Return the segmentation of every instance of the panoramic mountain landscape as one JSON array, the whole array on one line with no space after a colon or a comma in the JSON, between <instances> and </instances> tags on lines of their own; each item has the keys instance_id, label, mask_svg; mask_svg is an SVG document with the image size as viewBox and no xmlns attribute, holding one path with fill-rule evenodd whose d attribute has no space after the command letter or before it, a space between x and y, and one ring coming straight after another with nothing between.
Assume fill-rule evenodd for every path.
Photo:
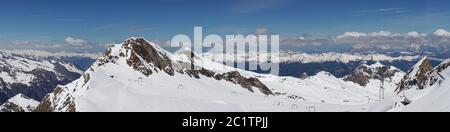
<instances>
[{"instance_id":1,"label":"panoramic mountain landscape","mask_svg":"<svg viewBox=\"0 0 450 132\"><path fill-rule=\"evenodd\" d=\"M439 74L447 69L448 62L444 62L433 70L430 60L426 57L422 59L406 73L392 66L386 66L380 63L370 64L361 64L350 74L342 78L338 78L328 72L320 72L315 75L301 78L277 76L252 72L229 67L222 64L203 59L187 48L177 54L173 54L142 38L129 38L121 44L113 45L78 79L66 85L58 85L53 92L48 94L34 110L38 112L54 112L58 111L65 112L88 111L182 111L186 112L201 111L293 111L299 112L318 111L352 111L356 112L367 111L398 111L407 110L409 104L414 104L413 97L426 95L423 90L431 91L445 82L446 73L443 75ZM415 94L410 96L403 95L406 92ZM206 63L205 67L200 67L199 63ZM444 107L435 111L449 110ZM200 70L190 70L191 66ZM409 100L408 105L403 101Z\"/></svg>"},{"instance_id":2,"label":"panoramic mountain landscape","mask_svg":"<svg viewBox=\"0 0 450 132\"><path fill-rule=\"evenodd\" d=\"M39 1L5 0L0 3L0 76L0 112L450 112L450 18L449 1L433 1L400 0L393 2L385 0L370 1L347 0L343 2L324 0L278 0L182 1L178 0L156 1L133 0L129 1L63 1L47 0Z\"/></svg>"}]
</instances>

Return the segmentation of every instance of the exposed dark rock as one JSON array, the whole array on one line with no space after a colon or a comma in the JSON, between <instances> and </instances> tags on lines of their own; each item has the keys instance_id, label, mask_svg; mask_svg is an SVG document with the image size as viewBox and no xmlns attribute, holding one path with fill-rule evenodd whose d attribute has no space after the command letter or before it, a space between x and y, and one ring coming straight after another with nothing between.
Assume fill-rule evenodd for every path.
<instances>
[{"instance_id":1,"label":"exposed dark rock","mask_svg":"<svg viewBox=\"0 0 450 132\"><path fill-rule=\"evenodd\" d=\"M19 106L13 103L7 102L1 106L3 106L2 110L1 108L0 111L1 112L25 112L25 110Z\"/></svg>"},{"instance_id":2,"label":"exposed dark rock","mask_svg":"<svg viewBox=\"0 0 450 132\"><path fill-rule=\"evenodd\" d=\"M51 95L47 95L36 108L36 109L32 111L34 112L53 112L54 110L52 106L52 105L51 101L49 97Z\"/></svg>"},{"instance_id":3,"label":"exposed dark rock","mask_svg":"<svg viewBox=\"0 0 450 132\"><path fill-rule=\"evenodd\" d=\"M237 84L246 89L252 92L254 92L253 88L252 87L258 88L260 91L266 95L273 95L272 91L266 86L257 78L250 77L250 78L243 77L238 71L234 71L226 73L218 74L214 72L203 68L204 69L198 70L189 70L189 75L191 75L197 78L201 78L196 74L200 74L207 77L216 79L217 80L224 80Z\"/></svg>"},{"instance_id":4,"label":"exposed dark rock","mask_svg":"<svg viewBox=\"0 0 450 132\"><path fill-rule=\"evenodd\" d=\"M430 59L426 58L424 58L417 66L410 69L408 73L404 77L399 84L398 88L395 90L399 93L404 90L406 89L410 89L411 87L416 86L419 88L417 89L424 89L428 79L427 74L432 71L432 65Z\"/></svg>"},{"instance_id":5,"label":"exposed dark rock","mask_svg":"<svg viewBox=\"0 0 450 132\"><path fill-rule=\"evenodd\" d=\"M443 77L445 76L441 74L441 72L447 69L450 65L450 60L447 60L436 67L431 71L427 73L426 77L424 78L427 78L424 84L430 86L432 86L436 84L437 82L440 86L442 82L443 81L449 78L447 78Z\"/></svg>"},{"instance_id":6,"label":"exposed dark rock","mask_svg":"<svg viewBox=\"0 0 450 132\"><path fill-rule=\"evenodd\" d=\"M130 50L130 56L128 60L127 58L127 64L132 67L136 70L140 71L147 76L152 74L154 69L157 73L157 69L148 67L146 65L151 63L152 64L157 68L160 70L164 71L168 74L173 76L174 74L174 70L172 66L172 62L170 58L164 53L161 52L160 49L155 49L155 47L151 46L145 39L141 38L135 38L131 39L127 39L123 45L124 48Z\"/></svg>"},{"instance_id":7,"label":"exposed dark rock","mask_svg":"<svg viewBox=\"0 0 450 132\"><path fill-rule=\"evenodd\" d=\"M401 72L400 70L396 69L390 69L389 67L382 65L381 65L378 67L371 67L365 64L363 64L358 67L349 75L344 78L345 81L349 81L354 82L362 86L367 86L368 82L369 84L370 79L382 80L386 78L392 78L397 73Z\"/></svg>"},{"instance_id":8,"label":"exposed dark rock","mask_svg":"<svg viewBox=\"0 0 450 132\"><path fill-rule=\"evenodd\" d=\"M58 99L60 98L54 98L57 97L61 97L63 92L67 89L66 87L62 86L58 86L52 94L48 94L34 110L33 112L49 112L62 111L62 109L55 109L55 104L52 104L52 102L58 102ZM76 112L76 109L74 99L72 96L69 95L64 97L65 100L62 106L58 106L58 108L65 108L67 109L63 112Z\"/></svg>"}]
</instances>

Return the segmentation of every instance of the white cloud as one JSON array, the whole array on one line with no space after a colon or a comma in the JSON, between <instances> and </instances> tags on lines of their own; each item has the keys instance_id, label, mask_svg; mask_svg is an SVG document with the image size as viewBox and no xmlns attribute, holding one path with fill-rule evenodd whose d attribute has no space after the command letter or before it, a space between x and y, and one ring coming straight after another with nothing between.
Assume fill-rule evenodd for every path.
<instances>
[{"instance_id":1,"label":"white cloud","mask_svg":"<svg viewBox=\"0 0 450 132\"><path fill-rule=\"evenodd\" d=\"M450 37L450 32L449 32L446 30L443 29L439 29L437 30L432 34L434 35L444 37Z\"/></svg>"},{"instance_id":2,"label":"white cloud","mask_svg":"<svg viewBox=\"0 0 450 132\"><path fill-rule=\"evenodd\" d=\"M362 11L360 12L369 13L381 13L392 12L406 10L403 8L382 8L384 9L369 10Z\"/></svg>"},{"instance_id":3,"label":"white cloud","mask_svg":"<svg viewBox=\"0 0 450 132\"><path fill-rule=\"evenodd\" d=\"M400 37L415 38L425 37L429 36L425 33L420 33L415 31L406 33L407 34L396 33L385 31L381 31L377 32L366 33L360 32L347 32L343 34L336 37L337 39L354 38L371 37Z\"/></svg>"},{"instance_id":4,"label":"white cloud","mask_svg":"<svg viewBox=\"0 0 450 132\"><path fill-rule=\"evenodd\" d=\"M343 34L336 37L338 39L349 38L353 38L366 37L367 35L366 33L356 32L347 32Z\"/></svg>"},{"instance_id":5,"label":"white cloud","mask_svg":"<svg viewBox=\"0 0 450 132\"><path fill-rule=\"evenodd\" d=\"M305 40L305 37L301 37L303 36L299 37L298 36L298 40Z\"/></svg>"},{"instance_id":6,"label":"white cloud","mask_svg":"<svg viewBox=\"0 0 450 132\"><path fill-rule=\"evenodd\" d=\"M68 37L66 38L65 39L65 43L71 46L82 46L88 42L86 41L85 40L72 37Z\"/></svg>"},{"instance_id":7,"label":"white cloud","mask_svg":"<svg viewBox=\"0 0 450 132\"><path fill-rule=\"evenodd\" d=\"M347 32L343 34L336 37L336 38L340 39L347 38L351 38L368 37L397 37L402 35L399 33L394 33L385 31L381 31L379 32L366 33L360 32Z\"/></svg>"},{"instance_id":8,"label":"white cloud","mask_svg":"<svg viewBox=\"0 0 450 132\"><path fill-rule=\"evenodd\" d=\"M374 37L397 37L402 35L398 33L387 32L385 31L379 31L381 32L373 32L369 34L369 36Z\"/></svg>"},{"instance_id":9,"label":"white cloud","mask_svg":"<svg viewBox=\"0 0 450 132\"><path fill-rule=\"evenodd\" d=\"M425 37L428 35L425 33L421 33L414 31L412 32L408 32L406 35L406 37L415 38Z\"/></svg>"},{"instance_id":10,"label":"white cloud","mask_svg":"<svg viewBox=\"0 0 450 132\"><path fill-rule=\"evenodd\" d=\"M410 12L410 10L403 8L383 8L383 9L367 10L360 11L355 14L354 16L358 16L373 15L384 15L397 14L401 14Z\"/></svg>"}]
</instances>

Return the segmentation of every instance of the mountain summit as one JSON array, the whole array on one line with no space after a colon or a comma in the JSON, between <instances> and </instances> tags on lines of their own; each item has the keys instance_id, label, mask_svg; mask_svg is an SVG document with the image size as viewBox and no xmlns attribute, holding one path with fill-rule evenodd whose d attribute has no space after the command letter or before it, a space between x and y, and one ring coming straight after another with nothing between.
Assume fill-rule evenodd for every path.
<instances>
[{"instance_id":1,"label":"mountain summit","mask_svg":"<svg viewBox=\"0 0 450 132\"><path fill-rule=\"evenodd\" d=\"M121 44L110 46L103 56L96 61L80 78L69 84L57 86L54 91L46 96L34 111L41 112L47 112L108 111L164 111L169 112L173 111L180 112L216 111L220 112L245 111L310 111L311 104L315 105L324 111L348 111L347 105L354 105L358 107L352 107L351 111L360 111L369 110L358 108L369 100L377 99L377 94L354 83L344 81L325 72L302 79L290 77L260 74L231 67L204 58L188 49L183 50L177 54L173 54L164 50L157 45L142 38L131 38L126 40ZM377 81L370 81L370 87L378 85Z\"/></svg>"},{"instance_id":2,"label":"mountain summit","mask_svg":"<svg viewBox=\"0 0 450 132\"><path fill-rule=\"evenodd\" d=\"M432 71L433 67L428 57L425 57L422 59L413 66L403 78L400 82L399 86L396 91L398 92L415 87L419 89L424 89L426 81L427 81L427 77L426 77L428 72Z\"/></svg>"},{"instance_id":3,"label":"mountain summit","mask_svg":"<svg viewBox=\"0 0 450 132\"><path fill-rule=\"evenodd\" d=\"M250 93L254 93L255 88L259 90L264 95L273 95L272 91L258 79L253 77L245 77L239 71L219 72L213 71L199 66L195 69L191 69L185 66L191 66L193 61L187 62L177 58L179 57L168 52L151 42L147 41L143 38L131 38L126 40L123 44L115 45L111 46L105 53L81 78L66 86L58 86L53 93L46 96L36 111L78 111L84 107L84 97L90 95L90 93L102 91L109 88L109 92L114 89L121 90L130 89L141 90L145 89L150 90L165 88L166 90L173 86L175 89L183 89L188 87L195 88L202 87L207 88L221 86L223 90L239 90L235 88L247 89ZM111 98L117 98L113 95L103 95Z\"/></svg>"},{"instance_id":4,"label":"mountain summit","mask_svg":"<svg viewBox=\"0 0 450 132\"><path fill-rule=\"evenodd\" d=\"M367 86L371 79L378 80L390 80L394 77L399 73L403 75L404 73L400 70L394 67L389 67L384 65L379 62L376 63L371 65L363 64L362 64L355 69L351 74L345 77L344 78L345 81L351 81L356 83L362 86ZM397 81L399 80L395 80L393 82Z\"/></svg>"}]
</instances>

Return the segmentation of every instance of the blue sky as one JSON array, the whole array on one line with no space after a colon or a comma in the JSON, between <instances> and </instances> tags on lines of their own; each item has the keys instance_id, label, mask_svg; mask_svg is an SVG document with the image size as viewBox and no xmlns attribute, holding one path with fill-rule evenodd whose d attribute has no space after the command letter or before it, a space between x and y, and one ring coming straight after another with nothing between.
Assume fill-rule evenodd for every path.
<instances>
[{"instance_id":1,"label":"blue sky","mask_svg":"<svg viewBox=\"0 0 450 132\"><path fill-rule=\"evenodd\" d=\"M258 28L267 28L270 32L286 37L299 36L305 34L314 38L324 38L350 31L366 32L387 31L403 33L414 31L430 33L440 28L445 29L450 29L450 1L446 0L0 0L0 46L20 44L52 44L65 43L68 37L74 38L75 42L94 44L101 44L123 40L131 36L143 36L149 39L168 40L177 34L192 34L194 26L203 26L205 33L225 34L238 33L252 33Z\"/></svg>"}]
</instances>

